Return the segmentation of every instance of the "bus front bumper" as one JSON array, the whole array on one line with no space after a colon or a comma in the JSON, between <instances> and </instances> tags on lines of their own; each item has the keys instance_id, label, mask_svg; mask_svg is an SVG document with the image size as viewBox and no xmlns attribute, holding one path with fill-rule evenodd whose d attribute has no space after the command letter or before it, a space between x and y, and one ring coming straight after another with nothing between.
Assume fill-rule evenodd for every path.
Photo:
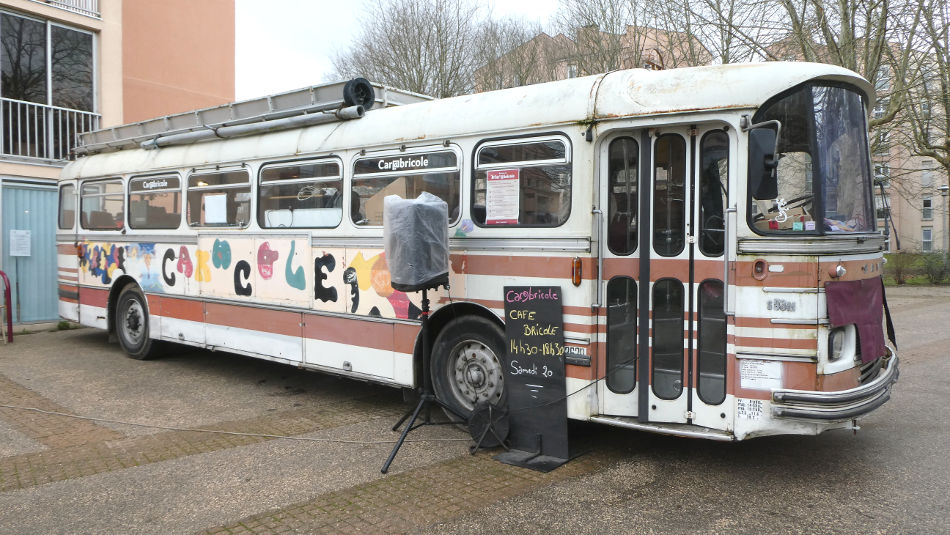
<instances>
[{"instance_id":1,"label":"bus front bumper","mask_svg":"<svg viewBox=\"0 0 950 535\"><path fill-rule=\"evenodd\" d=\"M817 421L830 421L854 419L871 412L889 400L891 390L899 375L897 354L888 348L889 355L883 358L882 367L876 378L868 383L852 389L830 392L795 390L774 390L772 394L771 412L773 417L803 419Z\"/></svg>"}]
</instances>

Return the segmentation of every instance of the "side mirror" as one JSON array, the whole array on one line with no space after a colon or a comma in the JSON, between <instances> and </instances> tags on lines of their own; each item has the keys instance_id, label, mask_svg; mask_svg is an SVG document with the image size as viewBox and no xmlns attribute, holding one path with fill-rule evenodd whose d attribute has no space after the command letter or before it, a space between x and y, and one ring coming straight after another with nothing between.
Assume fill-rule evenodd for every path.
<instances>
[{"instance_id":1,"label":"side mirror","mask_svg":"<svg viewBox=\"0 0 950 535\"><path fill-rule=\"evenodd\" d=\"M776 154L778 135L777 130L767 127L749 129L749 160L748 164L749 184L753 199L760 200L774 199L778 197L777 170L778 159Z\"/></svg>"}]
</instances>

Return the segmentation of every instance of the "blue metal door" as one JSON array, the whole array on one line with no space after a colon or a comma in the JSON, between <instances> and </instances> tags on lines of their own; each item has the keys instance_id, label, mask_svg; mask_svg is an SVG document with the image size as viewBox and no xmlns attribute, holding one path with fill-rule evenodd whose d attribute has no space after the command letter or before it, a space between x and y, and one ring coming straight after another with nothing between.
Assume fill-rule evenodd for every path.
<instances>
[{"instance_id":1,"label":"blue metal door","mask_svg":"<svg viewBox=\"0 0 950 535\"><path fill-rule=\"evenodd\" d=\"M9 276L12 288L13 322L18 323L58 320L57 291L57 253L55 243L57 200L57 192L54 186L11 185L4 183L2 193L2 221L0 225L3 247L1 268ZM10 230L30 230L30 256L11 256Z\"/></svg>"}]
</instances>

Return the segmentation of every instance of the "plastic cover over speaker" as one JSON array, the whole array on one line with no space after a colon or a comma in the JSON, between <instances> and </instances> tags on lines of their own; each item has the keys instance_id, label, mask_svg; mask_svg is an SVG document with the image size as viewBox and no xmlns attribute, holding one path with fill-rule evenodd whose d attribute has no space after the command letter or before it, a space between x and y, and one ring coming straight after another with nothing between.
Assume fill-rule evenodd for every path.
<instances>
[{"instance_id":1,"label":"plastic cover over speaker","mask_svg":"<svg viewBox=\"0 0 950 535\"><path fill-rule=\"evenodd\" d=\"M384 198L384 247L391 278L391 285L396 291L416 291L433 288L448 284L449 253L448 248L448 206L441 198L424 191L417 199L404 199L396 195L390 195Z\"/></svg>"}]
</instances>

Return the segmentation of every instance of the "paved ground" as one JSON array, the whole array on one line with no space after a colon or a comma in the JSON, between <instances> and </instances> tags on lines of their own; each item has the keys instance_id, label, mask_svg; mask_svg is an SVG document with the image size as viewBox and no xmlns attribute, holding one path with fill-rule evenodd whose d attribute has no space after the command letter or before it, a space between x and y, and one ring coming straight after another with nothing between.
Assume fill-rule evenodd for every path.
<instances>
[{"instance_id":1,"label":"paved ground","mask_svg":"<svg viewBox=\"0 0 950 535\"><path fill-rule=\"evenodd\" d=\"M859 434L836 432L817 437L773 437L732 444L670 438L584 424L571 426L571 441L589 453L546 475L501 464L486 453L467 455L467 435L451 427L427 427L414 432L386 477L378 473L395 437L389 428L407 407L394 389L304 372L285 366L206 351L184 351L157 361L141 362L125 358L100 332L88 329L19 336L13 346L0 346L0 404L39 408L47 413L0 408L0 533L280 533L287 532L546 533L550 532L733 533L940 533L948 530L950 419L943 407L950 399L950 288L904 288L888 291L898 327L903 376L892 401L866 420ZM166 429L67 418L54 412L96 416L108 420L141 422ZM195 427L246 434L212 434L181 430ZM287 435L299 440L276 439L258 435Z\"/></svg>"}]
</instances>

